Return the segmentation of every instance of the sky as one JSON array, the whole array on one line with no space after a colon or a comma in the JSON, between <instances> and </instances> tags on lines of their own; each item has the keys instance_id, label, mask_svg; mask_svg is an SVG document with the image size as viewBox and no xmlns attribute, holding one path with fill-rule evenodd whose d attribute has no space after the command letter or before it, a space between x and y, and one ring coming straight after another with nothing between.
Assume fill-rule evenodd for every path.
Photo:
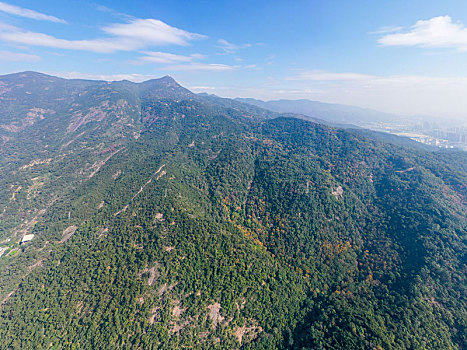
<instances>
[{"instance_id":1,"label":"sky","mask_svg":"<svg viewBox=\"0 0 467 350\"><path fill-rule=\"evenodd\" d=\"M166 0L100 1L72 0L0 1L0 74L31 70L68 78L142 81L167 75L174 77L179 83L195 92L206 92L225 97L251 97L264 100L281 99L307 99L360 106L403 115L425 115L437 118L467 120L467 2L458 0L404 0L376 1L372 0L284 1L269 0L229 1Z\"/></svg>"}]
</instances>

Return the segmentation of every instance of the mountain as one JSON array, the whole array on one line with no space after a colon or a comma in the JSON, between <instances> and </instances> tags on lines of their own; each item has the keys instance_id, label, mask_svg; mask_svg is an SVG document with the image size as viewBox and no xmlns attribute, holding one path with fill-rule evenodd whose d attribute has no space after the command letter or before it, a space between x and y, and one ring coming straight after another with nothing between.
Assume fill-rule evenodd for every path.
<instances>
[{"instance_id":1,"label":"mountain","mask_svg":"<svg viewBox=\"0 0 467 350\"><path fill-rule=\"evenodd\" d=\"M401 117L391 114L369 109L346 105L336 104L332 104L303 99L297 100L279 100L263 101L251 98L236 98L237 101L257 106L262 108L281 113L293 113L305 115L314 118L320 119L333 124L351 124L359 126L374 122L395 122L400 121Z\"/></svg>"},{"instance_id":2,"label":"mountain","mask_svg":"<svg viewBox=\"0 0 467 350\"><path fill-rule=\"evenodd\" d=\"M142 83L68 80L27 72L0 77L0 248L0 349L181 349L186 347L201 349L464 349L467 345L467 257L466 253L467 211L467 156L465 152L416 149L383 141L374 135L336 128L213 96L192 94L169 77ZM26 234L34 234L33 240L19 244Z\"/></svg>"},{"instance_id":3,"label":"mountain","mask_svg":"<svg viewBox=\"0 0 467 350\"><path fill-rule=\"evenodd\" d=\"M171 76L166 76L159 79L154 79L146 81L138 85L139 89L139 92L143 98L146 97L150 98L156 96L159 98L177 98L182 99L193 98L194 94L190 91L179 85Z\"/></svg>"}]
</instances>

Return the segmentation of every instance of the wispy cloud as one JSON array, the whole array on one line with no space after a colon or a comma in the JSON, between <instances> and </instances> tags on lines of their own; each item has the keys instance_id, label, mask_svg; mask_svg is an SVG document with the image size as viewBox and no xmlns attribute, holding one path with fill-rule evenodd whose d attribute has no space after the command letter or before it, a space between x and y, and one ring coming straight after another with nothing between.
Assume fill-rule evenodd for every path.
<instances>
[{"instance_id":1,"label":"wispy cloud","mask_svg":"<svg viewBox=\"0 0 467 350\"><path fill-rule=\"evenodd\" d=\"M151 63L162 64L174 64L182 62L192 62L193 60L202 59L206 57L206 56L199 54L192 54L188 56L184 55L178 55L170 53L162 52L157 52L147 51L143 53L146 55L140 57L135 60L131 61L131 63L136 64L147 64Z\"/></svg>"},{"instance_id":2,"label":"wispy cloud","mask_svg":"<svg viewBox=\"0 0 467 350\"><path fill-rule=\"evenodd\" d=\"M367 80L372 78L373 76L357 73L346 73L348 72L341 73L321 71L317 70L311 71L302 71L297 74L293 76L287 77L286 80L298 80L321 81L344 81Z\"/></svg>"},{"instance_id":3,"label":"wispy cloud","mask_svg":"<svg viewBox=\"0 0 467 350\"><path fill-rule=\"evenodd\" d=\"M126 20L131 20L135 18L135 17L125 13L120 12L106 6L96 4L95 6L98 11L104 12L112 15L119 18Z\"/></svg>"},{"instance_id":4,"label":"wispy cloud","mask_svg":"<svg viewBox=\"0 0 467 350\"><path fill-rule=\"evenodd\" d=\"M16 62L20 61L33 62L40 61L41 59L38 55L19 53L7 51L0 51L0 61L12 61Z\"/></svg>"},{"instance_id":5,"label":"wispy cloud","mask_svg":"<svg viewBox=\"0 0 467 350\"><path fill-rule=\"evenodd\" d=\"M386 34L397 32L399 32L404 29L402 26L384 26L386 27L381 27L381 28L375 31L368 33L377 35Z\"/></svg>"},{"instance_id":6,"label":"wispy cloud","mask_svg":"<svg viewBox=\"0 0 467 350\"><path fill-rule=\"evenodd\" d=\"M0 11L10 14L18 16L37 20L41 20L53 22L58 23L68 23L64 20L54 16L48 15L32 10L13 5L8 4L0 1Z\"/></svg>"},{"instance_id":7,"label":"wispy cloud","mask_svg":"<svg viewBox=\"0 0 467 350\"><path fill-rule=\"evenodd\" d=\"M276 55L275 54L271 54L267 56L265 60L266 64L271 65L273 64L276 57Z\"/></svg>"},{"instance_id":8,"label":"wispy cloud","mask_svg":"<svg viewBox=\"0 0 467 350\"><path fill-rule=\"evenodd\" d=\"M301 97L308 97L312 94L318 94L322 92L315 89L298 89L288 88L268 87L261 85L250 87L231 85L226 85L224 86L221 85L217 86L189 86L189 89L194 92L199 93L204 92L213 93L219 96L231 98L241 97L250 98L255 98L263 100L280 99L288 98L289 99L295 99L298 95Z\"/></svg>"},{"instance_id":9,"label":"wispy cloud","mask_svg":"<svg viewBox=\"0 0 467 350\"><path fill-rule=\"evenodd\" d=\"M17 27L15 30L0 30L0 39L10 42L26 45L47 47L61 49L80 50L104 53L108 53L116 51L121 51L131 49L121 40L104 39L84 40L72 40L60 39L53 36L41 33L28 31L24 31Z\"/></svg>"},{"instance_id":10,"label":"wispy cloud","mask_svg":"<svg viewBox=\"0 0 467 350\"><path fill-rule=\"evenodd\" d=\"M348 72L343 73L339 72L332 72L316 70L311 71L307 71L300 71L296 74L285 78L285 80L293 81L312 82L320 83L339 84L342 86L360 86L370 88L376 86L388 85L404 87L414 86L426 84L447 85L453 86L457 84L463 84L467 83L467 77L437 77L418 75L390 75L388 76L376 75Z\"/></svg>"},{"instance_id":11,"label":"wispy cloud","mask_svg":"<svg viewBox=\"0 0 467 350\"><path fill-rule=\"evenodd\" d=\"M142 56L129 62L135 64L168 64L168 66L164 66L163 69L171 71L228 71L240 68L239 66L235 66L223 64L197 62L207 57L201 54L180 55L164 52L158 52L146 51L144 56ZM253 68L247 66L243 68Z\"/></svg>"},{"instance_id":12,"label":"wispy cloud","mask_svg":"<svg viewBox=\"0 0 467 350\"><path fill-rule=\"evenodd\" d=\"M209 91L215 91L219 89L218 87L210 86L191 86L190 89L191 91L196 92L204 92L208 90Z\"/></svg>"},{"instance_id":13,"label":"wispy cloud","mask_svg":"<svg viewBox=\"0 0 467 350\"><path fill-rule=\"evenodd\" d=\"M101 30L110 36L96 39L74 40L61 39L47 34L23 30L19 28L10 26L0 26L0 39L7 41L25 45L49 47L63 49L89 51L100 53L110 53L118 51L129 51L141 49L157 45L188 45L189 41L206 38L204 35L189 32L169 25L159 20L153 19L134 19L127 23L116 23L103 27Z\"/></svg>"},{"instance_id":14,"label":"wispy cloud","mask_svg":"<svg viewBox=\"0 0 467 350\"><path fill-rule=\"evenodd\" d=\"M239 50L240 49L247 48L252 46L252 44L246 44L238 45L231 43L224 39L220 39L217 41L218 45L217 47L223 50L225 53L232 54Z\"/></svg>"},{"instance_id":15,"label":"wispy cloud","mask_svg":"<svg viewBox=\"0 0 467 350\"><path fill-rule=\"evenodd\" d=\"M240 68L237 66L222 64L196 63L192 63L190 64L173 65L165 67L166 70L175 71L229 71L234 70Z\"/></svg>"},{"instance_id":16,"label":"wispy cloud","mask_svg":"<svg viewBox=\"0 0 467 350\"><path fill-rule=\"evenodd\" d=\"M451 16L440 16L425 20L419 20L407 31L401 32L400 28L397 32L387 34L378 39L379 43L384 46L411 46L429 48L445 48L456 49L462 51L467 51L467 29L460 21L453 22Z\"/></svg>"}]
</instances>

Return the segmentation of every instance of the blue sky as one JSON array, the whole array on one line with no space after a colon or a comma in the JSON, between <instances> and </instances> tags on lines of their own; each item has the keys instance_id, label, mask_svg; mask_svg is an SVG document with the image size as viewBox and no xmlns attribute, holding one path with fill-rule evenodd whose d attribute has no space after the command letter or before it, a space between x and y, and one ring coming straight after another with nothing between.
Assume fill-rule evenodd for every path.
<instances>
[{"instance_id":1,"label":"blue sky","mask_svg":"<svg viewBox=\"0 0 467 350\"><path fill-rule=\"evenodd\" d=\"M168 74L193 91L213 93L227 97L253 97L263 99L294 99L303 98L368 107L400 114L426 114L441 118L467 118L467 25L467 3L463 1L418 1L402 0L380 1L353 0L307 1L222 1L142 1L29 0L0 2L0 75L29 69L65 77L113 80L126 79L140 81Z\"/></svg>"}]
</instances>

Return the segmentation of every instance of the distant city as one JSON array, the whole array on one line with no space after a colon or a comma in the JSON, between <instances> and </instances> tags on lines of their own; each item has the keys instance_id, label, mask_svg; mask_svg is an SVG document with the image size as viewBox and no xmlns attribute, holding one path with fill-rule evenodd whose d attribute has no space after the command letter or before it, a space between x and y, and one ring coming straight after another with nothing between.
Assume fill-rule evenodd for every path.
<instances>
[{"instance_id":1,"label":"distant city","mask_svg":"<svg viewBox=\"0 0 467 350\"><path fill-rule=\"evenodd\" d=\"M404 136L421 143L442 148L456 148L467 151L467 126L447 126L443 127L439 125L439 122L428 121L420 122L407 121L398 123L382 122L370 123L364 126L370 129L378 131L386 132L400 136Z\"/></svg>"}]
</instances>

